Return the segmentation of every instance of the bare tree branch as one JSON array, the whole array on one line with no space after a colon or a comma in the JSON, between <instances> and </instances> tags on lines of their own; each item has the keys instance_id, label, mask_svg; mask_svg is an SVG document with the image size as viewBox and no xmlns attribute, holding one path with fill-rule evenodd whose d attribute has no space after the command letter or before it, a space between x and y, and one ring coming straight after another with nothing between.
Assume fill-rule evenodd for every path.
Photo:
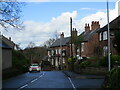
<instances>
[{"instance_id":1,"label":"bare tree branch","mask_svg":"<svg viewBox=\"0 0 120 90\"><path fill-rule=\"evenodd\" d=\"M18 29L22 29L23 28L23 24L21 20L20 21L21 14L20 16L21 10L21 6L25 4L21 2L17 2L17 0L0 0L0 25L6 29L10 26L12 26L14 28Z\"/></svg>"}]
</instances>

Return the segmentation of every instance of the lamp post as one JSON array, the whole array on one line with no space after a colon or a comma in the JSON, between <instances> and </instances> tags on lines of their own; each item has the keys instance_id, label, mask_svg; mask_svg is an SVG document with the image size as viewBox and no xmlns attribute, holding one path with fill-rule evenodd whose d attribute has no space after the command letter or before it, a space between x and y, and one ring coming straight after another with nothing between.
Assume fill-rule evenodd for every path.
<instances>
[{"instance_id":1,"label":"lamp post","mask_svg":"<svg viewBox=\"0 0 120 90\"><path fill-rule=\"evenodd\" d=\"M71 57L73 57L72 44L72 17L70 17L70 27L71 39Z\"/></svg>"},{"instance_id":2,"label":"lamp post","mask_svg":"<svg viewBox=\"0 0 120 90\"><path fill-rule=\"evenodd\" d=\"M2 47L0 47L0 89L2 89ZM2 44L2 34L0 30L0 44Z\"/></svg>"},{"instance_id":3,"label":"lamp post","mask_svg":"<svg viewBox=\"0 0 120 90\"><path fill-rule=\"evenodd\" d=\"M61 50L60 59L59 63L61 67L60 67L62 70L63 65L62 52L62 37L60 37L60 48Z\"/></svg>"},{"instance_id":4,"label":"lamp post","mask_svg":"<svg viewBox=\"0 0 120 90\"><path fill-rule=\"evenodd\" d=\"M109 18L109 5L108 0L107 1L107 17L108 29L108 70L110 71L111 70L111 66L110 53L110 31Z\"/></svg>"}]
</instances>

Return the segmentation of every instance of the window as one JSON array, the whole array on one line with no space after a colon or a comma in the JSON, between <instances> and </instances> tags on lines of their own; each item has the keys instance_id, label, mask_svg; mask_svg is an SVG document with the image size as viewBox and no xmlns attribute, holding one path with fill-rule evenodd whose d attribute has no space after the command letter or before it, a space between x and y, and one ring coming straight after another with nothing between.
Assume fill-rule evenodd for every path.
<instances>
[{"instance_id":1,"label":"window","mask_svg":"<svg viewBox=\"0 0 120 90\"><path fill-rule=\"evenodd\" d=\"M66 50L64 48L62 51L62 56L66 56Z\"/></svg>"},{"instance_id":2,"label":"window","mask_svg":"<svg viewBox=\"0 0 120 90\"><path fill-rule=\"evenodd\" d=\"M79 53L79 49L77 49L77 53Z\"/></svg>"},{"instance_id":3,"label":"window","mask_svg":"<svg viewBox=\"0 0 120 90\"><path fill-rule=\"evenodd\" d=\"M59 54L61 54L61 49L59 49Z\"/></svg>"},{"instance_id":4,"label":"window","mask_svg":"<svg viewBox=\"0 0 120 90\"><path fill-rule=\"evenodd\" d=\"M52 52L48 51L48 55L52 54L50 53Z\"/></svg>"},{"instance_id":5,"label":"window","mask_svg":"<svg viewBox=\"0 0 120 90\"><path fill-rule=\"evenodd\" d=\"M105 46L103 48L103 54L105 57L108 53L108 48L109 47Z\"/></svg>"},{"instance_id":6,"label":"window","mask_svg":"<svg viewBox=\"0 0 120 90\"><path fill-rule=\"evenodd\" d=\"M55 50L52 50L52 55L55 55Z\"/></svg>"},{"instance_id":7,"label":"window","mask_svg":"<svg viewBox=\"0 0 120 90\"><path fill-rule=\"evenodd\" d=\"M106 31L104 32L103 33L103 40L107 40L107 31Z\"/></svg>"},{"instance_id":8,"label":"window","mask_svg":"<svg viewBox=\"0 0 120 90\"><path fill-rule=\"evenodd\" d=\"M56 50L56 54L58 54L57 48Z\"/></svg>"},{"instance_id":9,"label":"window","mask_svg":"<svg viewBox=\"0 0 120 90\"><path fill-rule=\"evenodd\" d=\"M102 33L99 33L99 41L103 40L102 39Z\"/></svg>"},{"instance_id":10,"label":"window","mask_svg":"<svg viewBox=\"0 0 120 90\"><path fill-rule=\"evenodd\" d=\"M65 63L65 58L63 58L63 63Z\"/></svg>"},{"instance_id":11,"label":"window","mask_svg":"<svg viewBox=\"0 0 120 90\"><path fill-rule=\"evenodd\" d=\"M81 43L81 52L84 52L84 43Z\"/></svg>"}]
</instances>

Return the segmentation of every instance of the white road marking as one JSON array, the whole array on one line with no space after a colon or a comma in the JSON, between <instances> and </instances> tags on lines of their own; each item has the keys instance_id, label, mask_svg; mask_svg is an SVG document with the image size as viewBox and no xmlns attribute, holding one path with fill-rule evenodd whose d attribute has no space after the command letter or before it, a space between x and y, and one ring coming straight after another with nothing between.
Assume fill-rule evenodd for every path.
<instances>
[{"instance_id":1,"label":"white road marking","mask_svg":"<svg viewBox=\"0 0 120 90\"><path fill-rule=\"evenodd\" d=\"M44 71L43 74L40 76L38 77L40 78L44 75Z\"/></svg>"},{"instance_id":2,"label":"white road marking","mask_svg":"<svg viewBox=\"0 0 120 90\"><path fill-rule=\"evenodd\" d=\"M33 80L32 79L31 83L36 82L34 81L39 80L37 78Z\"/></svg>"},{"instance_id":3,"label":"white road marking","mask_svg":"<svg viewBox=\"0 0 120 90\"><path fill-rule=\"evenodd\" d=\"M68 77L69 80L72 85L72 87L75 89L73 90L77 90L76 89L73 83L72 82L70 77Z\"/></svg>"},{"instance_id":4,"label":"white road marking","mask_svg":"<svg viewBox=\"0 0 120 90\"><path fill-rule=\"evenodd\" d=\"M26 84L23 86L16 90L19 90L24 88L28 86L28 84Z\"/></svg>"},{"instance_id":5,"label":"white road marking","mask_svg":"<svg viewBox=\"0 0 120 90\"><path fill-rule=\"evenodd\" d=\"M32 83L36 81L44 75L44 71L43 74L37 78L31 81L30 83ZM25 84L25 85L21 87L18 89L17 90L23 89L24 88L28 86L28 84ZM28 71L28 73L29 73L29 72Z\"/></svg>"}]
</instances>

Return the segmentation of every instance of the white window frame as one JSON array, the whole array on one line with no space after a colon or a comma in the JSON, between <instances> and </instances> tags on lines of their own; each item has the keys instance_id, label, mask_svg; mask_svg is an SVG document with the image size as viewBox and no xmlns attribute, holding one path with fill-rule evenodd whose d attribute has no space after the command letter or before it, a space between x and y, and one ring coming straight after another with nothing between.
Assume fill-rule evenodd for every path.
<instances>
[{"instance_id":1,"label":"white window frame","mask_svg":"<svg viewBox=\"0 0 120 90\"><path fill-rule=\"evenodd\" d=\"M81 43L81 52L84 52L84 43Z\"/></svg>"},{"instance_id":2,"label":"white window frame","mask_svg":"<svg viewBox=\"0 0 120 90\"><path fill-rule=\"evenodd\" d=\"M54 50L52 50L52 55L54 55Z\"/></svg>"},{"instance_id":3,"label":"white window frame","mask_svg":"<svg viewBox=\"0 0 120 90\"><path fill-rule=\"evenodd\" d=\"M108 53L108 48L109 47L105 46L103 48L103 54L105 57Z\"/></svg>"},{"instance_id":4,"label":"white window frame","mask_svg":"<svg viewBox=\"0 0 120 90\"><path fill-rule=\"evenodd\" d=\"M108 39L107 32L108 31L104 31L103 34L103 40L107 40Z\"/></svg>"},{"instance_id":5,"label":"white window frame","mask_svg":"<svg viewBox=\"0 0 120 90\"><path fill-rule=\"evenodd\" d=\"M61 49L59 49L59 54L61 54Z\"/></svg>"},{"instance_id":6,"label":"white window frame","mask_svg":"<svg viewBox=\"0 0 120 90\"><path fill-rule=\"evenodd\" d=\"M99 33L99 41L102 41L102 33L103 32Z\"/></svg>"},{"instance_id":7,"label":"white window frame","mask_svg":"<svg viewBox=\"0 0 120 90\"><path fill-rule=\"evenodd\" d=\"M56 48L56 54L58 54L58 50Z\"/></svg>"}]
</instances>

